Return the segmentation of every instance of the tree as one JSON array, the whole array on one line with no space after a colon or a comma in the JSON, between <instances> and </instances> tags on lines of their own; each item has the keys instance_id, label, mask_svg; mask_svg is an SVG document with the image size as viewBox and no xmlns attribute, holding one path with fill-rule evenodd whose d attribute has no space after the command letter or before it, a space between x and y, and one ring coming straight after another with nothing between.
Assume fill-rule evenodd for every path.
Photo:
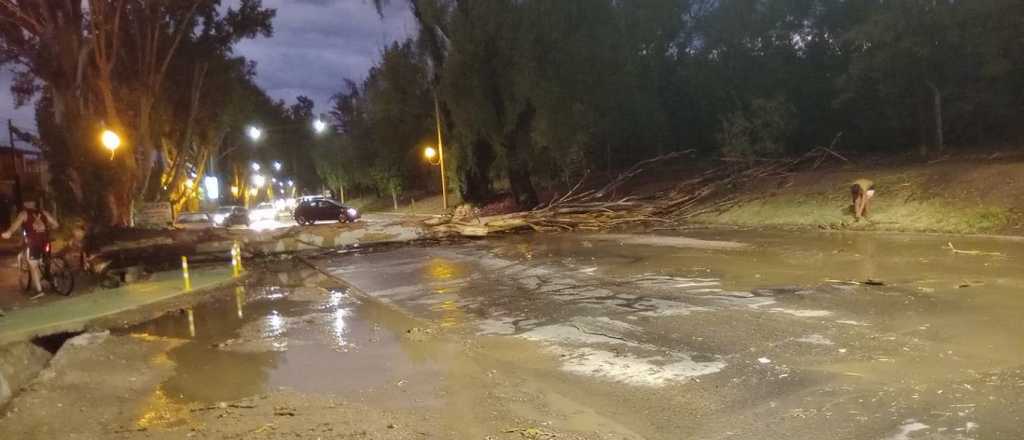
<instances>
[{"instance_id":1,"label":"tree","mask_svg":"<svg viewBox=\"0 0 1024 440\"><path fill-rule=\"evenodd\" d=\"M64 136L49 136L51 140L67 146L61 149L76 159L68 164L73 183L91 187L74 193L96 192L105 195L106 217L110 223L128 224L132 202L146 194L153 166L167 159L158 157L168 126L194 127L183 119L161 126L161 118L175 113L168 108L177 100L173 93L183 93L193 98L191 108L200 107L193 102L210 94L201 93L207 70L201 65L227 57L233 44L241 39L270 34L274 11L261 8L261 0L242 0L236 8L227 8L222 14L219 0L90 0L85 8L81 2L44 2L32 0L2 0L0 4L1 31L4 36L0 62L20 66L17 92L22 103L26 102L36 93L44 91L52 97L53 122ZM111 164L94 145L95 134L103 124L118 131L126 142ZM165 80L176 63L192 63L184 70L192 73L192 88L167 88ZM192 49L191 58L181 59L177 56L184 46ZM82 211L97 213L95 209L87 208Z\"/></svg>"}]
</instances>

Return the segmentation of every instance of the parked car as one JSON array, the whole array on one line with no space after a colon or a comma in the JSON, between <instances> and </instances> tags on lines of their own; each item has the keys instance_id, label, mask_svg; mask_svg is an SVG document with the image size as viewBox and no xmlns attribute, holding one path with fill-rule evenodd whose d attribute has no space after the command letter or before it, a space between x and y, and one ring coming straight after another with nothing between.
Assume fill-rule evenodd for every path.
<instances>
[{"instance_id":1,"label":"parked car","mask_svg":"<svg viewBox=\"0 0 1024 440\"><path fill-rule=\"evenodd\" d=\"M250 210L248 215L250 222L255 222L267 220L275 220L278 213L278 209L273 203L265 202L259 204L254 208Z\"/></svg>"},{"instance_id":2,"label":"parked car","mask_svg":"<svg viewBox=\"0 0 1024 440\"><path fill-rule=\"evenodd\" d=\"M216 226L227 227L238 225L243 225L248 226L250 222L247 208L236 206L224 206L213 211L210 215Z\"/></svg>"},{"instance_id":3,"label":"parked car","mask_svg":"<svg viewBox=\"0 0 1024 440\"><path fill-rule=\"evenodd\" d=\"M333 200L321 198L301 201L295 210L293 215L296 222L301 225L310 225L318 221L354 222L361 216L356 209L342 204Z\"/></svg>"},{"instance_id":4,"label":"parked car","mask_svg":"<svg viewBox=\"0 0 1024 440\"><path fill-rule=\"evenodd\" d=\"M174 229L194 230L209 229L215 227L215 224L209 214L198 212L185 212L178 215L173 224Z\"/></svg>"}]
</instances>

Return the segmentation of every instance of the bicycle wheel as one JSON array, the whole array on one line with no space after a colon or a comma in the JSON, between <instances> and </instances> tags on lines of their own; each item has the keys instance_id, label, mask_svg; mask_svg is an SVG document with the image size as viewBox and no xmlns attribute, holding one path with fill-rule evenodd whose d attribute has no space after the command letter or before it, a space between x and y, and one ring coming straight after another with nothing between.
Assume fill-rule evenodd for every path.
<instances>
[{"instance_id":1,"label":"bicycle wheel","mask_svg":"<svg viewBox=\"0 0 1024 440\"><path fill-rule=\"evenodd\" d=\"M18 284L22 291L27 292L31 289L31 274L28 261L22 253L18 257L18 265L19 269Z\"/></svg>"},{"instance_id":2,"label":"bicycle wheel","mask_svg":"<svg viewBox=\"0 0 1024 440\"><path fill-rule=\"evenodd\" d=\"M74 275L69 266L63 258L52 258L50 262L50 279L53 289L58 293L65 296L69 296L74 287Z\"/></svg>"}]
</instances>

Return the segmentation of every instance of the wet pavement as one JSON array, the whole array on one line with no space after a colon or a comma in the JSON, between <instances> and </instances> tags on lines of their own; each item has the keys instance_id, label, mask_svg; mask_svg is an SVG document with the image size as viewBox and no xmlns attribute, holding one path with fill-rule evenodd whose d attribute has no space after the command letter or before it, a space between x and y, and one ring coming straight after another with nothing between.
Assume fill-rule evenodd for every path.
<instances>
[{"instance_id":1,"label":"wet pavement","mask_svg":"<svg viewBox=\"0 0 1024 440\"><path fill-rule=\"evenodd\" d=\"M192 432L215 438L239 432L266 434L266 419L238 419L239 429L218 427L222 417L240 417L223 403L288 393L296 400L341 399L384 411L396 420L408 414L424 425L408 431L376 419L364 421L389 433L405 432L411 438L463 438L838 439L1024 439L1024 346L1019 331L1024 302L1023 242L910 235L689 231L685 237L581 234L508 236L443 247L408 247L317 260L320 272L292 260L216 300L114 333L138 340L182 340L159 358L160 365L174 365L167 379L124 410L143 433L116 431L127 438L178 438ZM296 428L294 438L351 438L309 434ZM980 254L955 253L946 245L952 240L957 250L977 250ZM327 423L355 424L315 413Z\"/></svg>"}]
</instances>

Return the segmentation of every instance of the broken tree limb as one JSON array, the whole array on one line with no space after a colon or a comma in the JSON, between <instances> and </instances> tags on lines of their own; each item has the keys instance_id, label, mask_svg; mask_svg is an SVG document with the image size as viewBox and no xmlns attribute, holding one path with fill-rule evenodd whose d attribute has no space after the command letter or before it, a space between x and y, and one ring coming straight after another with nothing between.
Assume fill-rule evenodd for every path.
<instances>
[{"instance_id":1,"label":"broken tree limb","mask_svg":"<svg viewBox=\"0 0 1024 440\"><path fill-rule=\"evenodd\" d=\"M530 211L480 218L472 224L449 218L432 219L428 224L437 233L479 237L494 233L519 230L550 231L602 231L630 224L648 224L675 225L697 216L730 208L744 199L734 195L735 189L759 179L790 176L800 165L816 166L829 157L835 157L845 161L849 161L831 148L819 147L797 158L772 160L741 168L731 165L715 167L677 184L673 189L652 195L614 195L623 185L653 165L689 154L692 150L668 154L640 162L599 189L584 190L585 175L565 194L553 197L549 203Z\"/></svg>"},{"instance_id":2,"label":"broken tree limb","mask_svg":"<svg viewBox=\"0 0 1024 440\"><path fill-rule=\"evenodd\" d=\"M996 252L989 252L973 250L963 250L957 249L950 241L946 246L955 254L971 255L982 256L1003 256L1003 254Z\"/></svg>"}]
</instances>

